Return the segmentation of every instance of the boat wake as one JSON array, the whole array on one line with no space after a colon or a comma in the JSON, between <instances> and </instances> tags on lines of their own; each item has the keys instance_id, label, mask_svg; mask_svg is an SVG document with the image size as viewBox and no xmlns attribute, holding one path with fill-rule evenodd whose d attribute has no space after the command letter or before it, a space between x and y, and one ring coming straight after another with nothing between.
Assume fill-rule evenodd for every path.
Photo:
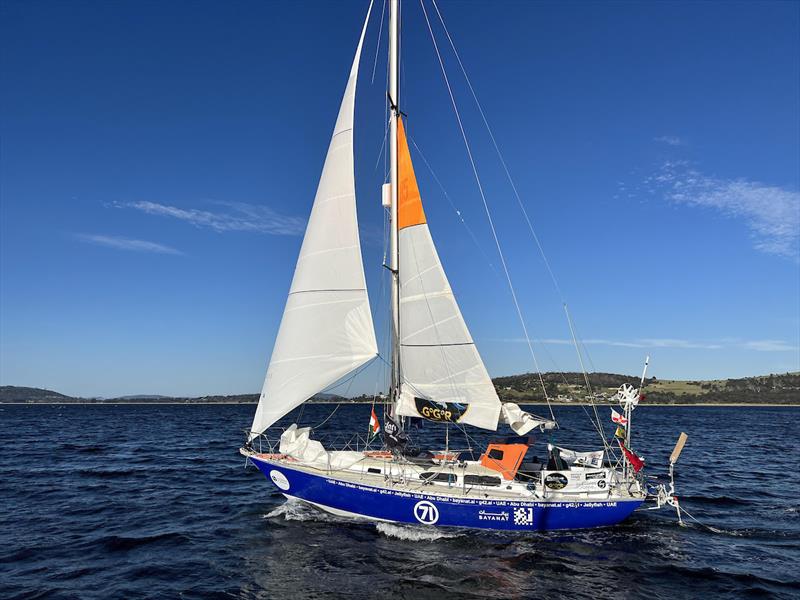
<instances>
[{"instance_id":1,"label":"boat wake","mask_svg":"<svg viewBox=\"0 0 800 600\"><path fill-rule=\"evenodd\" d=\"M369 521L357 518L333 515L299 500L288 498L285 502L264 515L264 519L281 519L285 521L350 524L362 524ZM374 525L378 532L386 537L405 541L424 542L456 538L464 534L457 531L444 531L439 528L430 528L414 525L379 522Z\"/></svg>"},{"instance_id":2,"label":"boat wake","mask_svg":"<svg viewBox=\"0 0 800 600\"><path fill-rule=\"evenodd\" d=\"M312 522L327 523L353 523L364 522L364 520L354 517L340 516L329 513L300 500L294 499L286 499L288 500L262 517L267 519L282 518L286 521Z\"/></svg>"},{"instance_id":3,"label":"boat wake","mask_svg":"<svg viewBox=\"0 0 800 600\"><path fill-rule=\"evenodd\" d=\"M450 532L444 531L440 528L436 529L412 525L407 525L381 522L376 524L376 530L387 537L405 541L424 542L428 542L443 539L450 539L458 537L463 534L456 532Z\"/></svg>"},{"instance_id":4,"label":"boat wake","mask_svg":"<svg viewBox=\"0 0 800 600\"><path fill-rule=\"evenodd\" d=\"M288 499L283 503L268 513L263 516L268 519L278 518L282 518L287 521L319 521L332 520L336 518L301 501L294 499Z\"/></svg>"}]
</instances>

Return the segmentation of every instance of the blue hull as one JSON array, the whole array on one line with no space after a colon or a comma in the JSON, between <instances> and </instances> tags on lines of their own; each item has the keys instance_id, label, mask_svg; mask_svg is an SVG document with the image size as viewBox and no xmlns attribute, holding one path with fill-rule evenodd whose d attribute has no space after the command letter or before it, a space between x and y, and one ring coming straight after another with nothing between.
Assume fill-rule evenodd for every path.
<instances>
[{"instance_id":1,"label":"blue hull","mask_svg":"<svg viewBox=\"0 0 800 600\"><path fill-rule=\"evenodd\" d=\"M508 500L472 498L447 498L437 495L375 487L308 473L252 457L253 464L285 494L323 507L367 518L401 523L518 531L537 531L592 528L615 525L627 518L644 501L640 499L627 499L623 501L577 501L573 502Z\"/></svg>"}]
</instances>

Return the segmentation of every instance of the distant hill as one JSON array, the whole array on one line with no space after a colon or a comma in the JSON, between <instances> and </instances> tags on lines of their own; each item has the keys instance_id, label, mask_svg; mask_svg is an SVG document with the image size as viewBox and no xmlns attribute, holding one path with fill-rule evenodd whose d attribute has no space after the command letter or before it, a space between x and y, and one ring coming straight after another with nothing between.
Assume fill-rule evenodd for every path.
<instances>
[{"instance_id":1,"label":"distant hill","mask_svg":"<svg viewBox=\"0 0 800 600\"><path fill-rule=\"evenodd\" d=\"M800 372L732 379L699 381L659 380L654 377L646 379L643 391L648 402L668 404L720 404L729 403L800 404ZM495 378L494 383L502 400L518 402L541 402L545 400L538 374L526 374ZM582 373L543 373L542 378L549 397L559 402L582 402L587 400L588 393ZM607 373L590 373L588 376L595 401L603 402L612 397L620 386L627 384L639 387L640 377Z\"/></svg>"},{"instance_id":2,"label":"distant hill","mask_svg":"<svg viewBox=\"0 0 800 600\"><path fill-rule=\"evenodd\" d=\"M37 388L13 386L0 386L0 403L28 403L61 404L79 403L84 404L148 404L183 403L188 404L227 403L253 404L258 402L259 394L221 395L214 395L198 397L175 397L159 395L129 395L112 398L88 398L68 396L49 390ZM351 400L335 394L322 393L314 396L309 402L347 402Z\"/></svg>"},{"instance_id":3,"label":"distant hill","mask_svg":"<svg viewBox=\"0 0 800 600\"><path fill-rule=\"evenodd\" d=\"M70 397L51 390L38 388L15 386L2 386L0 389L0 402L22 402L45 403L56 403L74 400Z\"/></svg>"},{"instance_id":4,"label":"distant hill","mask_svg":"<svg viewBox=\"0 0 800 600\"><path fill-rule=\"evenodd\" d=\"M644 391L648 402L667 404L800 404L800 372L733 379L700 381L659 380L653 377L646 379ZM135 395L109 399L71 397L46 389L2 385L0 389L0 403L109 403L151 404L170 403L201 404L206 403L236 403L249 404L258 402L259 394L192 397L174 397L155 395ZM498 377L493 380L501 400L522 403L544 402L544 395L538 374L526 374ZM557 403L580 403L589 400L583 373L543 373L541 377L550 399ZM638 387L641 380L635 376L607 373L590 373L589 378L595 402L608 402L622 384L629 384ZM321 393L312 398L309 402L373 402L373 396L367 395L349 399L335 394Z\"/></svg>"}]
</instances>

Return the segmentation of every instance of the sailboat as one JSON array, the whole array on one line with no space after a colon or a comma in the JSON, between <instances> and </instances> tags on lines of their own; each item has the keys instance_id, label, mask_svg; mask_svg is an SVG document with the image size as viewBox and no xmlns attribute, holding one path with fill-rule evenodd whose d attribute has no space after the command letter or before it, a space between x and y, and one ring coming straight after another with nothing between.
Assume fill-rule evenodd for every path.
<instances>
[{"instance_id":1,"label":"sailboat","mask_svg":"<svg viewBox=\"0 0 800 600\"><path fill-rule=\"evenodd\" d=\"M388 270L391 278L391 381L383 427L383 445L378 449L336 449L324 446L311 429L292 424L275 439L273 425L309 399L379 356L363 267L356 206L353 142L355 94L360 60L372 3L368 10L351 67L254 419L240 452L286 496L338 515L396 523L523 531L603 527L622 522L651 496L636 455L629 449L631 412L638 402L638 390L629 387L619 392L627 431L618 453L604 441L604 448L584 453L548 445L548 462L525 462L534 434L558 427L554 419L532 415L515 404L501 402L453 294L429 229L408 146L399 94L399 0L389 0L389 62L388 93L390 117L388 136L389 180L381 191L390 222ZM492 440L478 458L462 458L458 452L411 450L406 426L411 419L496 431L507 426L510 431ZM658 505L674 501L662 488Z\"/></svg>"}]
</instances>

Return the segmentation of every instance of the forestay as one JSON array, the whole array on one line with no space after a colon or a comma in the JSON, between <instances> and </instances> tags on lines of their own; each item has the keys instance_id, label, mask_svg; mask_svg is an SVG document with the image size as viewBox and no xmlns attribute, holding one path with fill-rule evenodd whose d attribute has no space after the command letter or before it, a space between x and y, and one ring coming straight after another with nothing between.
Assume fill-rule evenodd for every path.
<instances>
[{"instance_id":1,"label":"forestay","mask_svg":"<svg viewBox=\"0 0 800 600\"><path fill-rule=\"evenodd\" d=\"M356 82L361 52L372 3L370 5L356 52L317 190L294 275L250 434L250 440L303 402L376 356L377 347L367 293L361 254L356 211L353 154L353 125Z\"/></svg>"},{"instance_id":2,"label":"forestay","mask_svg":"<svg viewBox=\"0 0 800 600\"><path fill-rule=\"evenodd\" d=\"M501 408L500 401L463 318L440 261L427 224L412 164L402 121L398 122L398 168L399 172L398 201L400 304L400 360L402 376L401 391L397 409L399 415L421 417L436 421L456 422L493 430L497 429Z\"/></svg>"}]
</instances>

